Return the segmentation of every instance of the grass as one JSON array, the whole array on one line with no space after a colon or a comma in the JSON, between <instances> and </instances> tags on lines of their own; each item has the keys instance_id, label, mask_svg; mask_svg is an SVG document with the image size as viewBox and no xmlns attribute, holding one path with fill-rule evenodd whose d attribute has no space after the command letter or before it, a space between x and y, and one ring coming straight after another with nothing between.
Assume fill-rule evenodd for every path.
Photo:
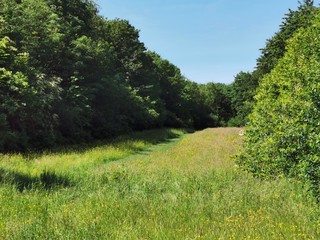
<instances>
[{"instance_id":1,"label":"grass","mask_svg":"<svg viewBox=\"0 0 320 240\"><path fill-rule=\"evenodd\" d=\"M225 128L223 129L209 129L191 134L187 134L180 130L154 130L121 137L107 144L75 151L66 150L59 153L49 153L36 156L4 155L0 156L0 239L320 239L320 209L313 198L299 182L286 179L276 179L272 181L264 181L256 179L236 167L231 156L240 151L241 137L237 128Z\"/></svg>"}]
</instances>

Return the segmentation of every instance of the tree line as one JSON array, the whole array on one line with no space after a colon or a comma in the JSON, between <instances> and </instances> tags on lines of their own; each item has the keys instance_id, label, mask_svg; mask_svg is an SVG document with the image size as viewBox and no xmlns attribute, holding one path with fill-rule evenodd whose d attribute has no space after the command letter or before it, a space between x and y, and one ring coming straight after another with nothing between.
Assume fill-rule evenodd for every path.
<instances>
[{"instance_id":1,"label":"tree line","mask_svg":"<svg viewBox=\"0 0 320 240\"><path fill-rule=\"evenodd\" d=\"M119 19L109 20L99 15L97 6L92 0L5 0L0 3L0 151L26 151L30 149L46 148L59 144L70 144L112 137L128 131L162 127L182 127L200 129L207 127L226 126L235 116L232 97L233 90L230 85L214 83L198 84L185 78L179 68L158 54L147 49L139 39L139 31L126 20Z\"/></svg>"}]
</instances>

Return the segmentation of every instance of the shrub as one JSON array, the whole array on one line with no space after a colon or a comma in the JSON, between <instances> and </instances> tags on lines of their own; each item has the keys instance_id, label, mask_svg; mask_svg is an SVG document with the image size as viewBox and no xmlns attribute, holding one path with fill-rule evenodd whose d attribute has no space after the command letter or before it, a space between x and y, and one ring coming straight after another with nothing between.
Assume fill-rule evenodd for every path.
<instances>
[{"instance_id":1,"label":"shrub","mask_svg":"<svg viewBox=\"0 0 320 240\"><path fill-rule=\"evenodd\" d=\"M251 115L249 117L249 123L246 131L245 150L238 158L238 163L247 170L253 172L255 175L267 177L277 175L285 175L291 177L297 177L311 184L312 188L317 195L319 195L320 171L320 131L319 133L320 122L319 118L320 112L320 52L319 48L320 44L320 11L317 10L313 23L309 27L300 29L288 43L287 53L279 62L275 69L262 80L258 89L256 97L256 104Z\"/></svg>"}]
</instances>

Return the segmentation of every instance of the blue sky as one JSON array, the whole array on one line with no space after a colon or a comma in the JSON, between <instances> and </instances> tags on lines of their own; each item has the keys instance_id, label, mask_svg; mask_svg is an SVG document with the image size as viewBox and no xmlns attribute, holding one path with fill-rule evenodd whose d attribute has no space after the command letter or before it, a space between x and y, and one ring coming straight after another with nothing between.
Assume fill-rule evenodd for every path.
<instances>
[{"instance_id":1,"label":"blue sky","mask_svg":"<svg viewBox=\"0 0 320 240\"><path fill-rule=\"evenodd\" d=\"M271 38L278 29L284 15L290 9L297 10L298 0L176 0L97 0L101 15L109 19L119 18L128 20L136 28L140 30L140 40L145 43L146 48L159 54L180 68L185 77L193 81L200 83L214 82L231 83L238 72L254 70L256 60L260 54L259 49L264 47L266 39Z\"/></svg>"}]
</instances>

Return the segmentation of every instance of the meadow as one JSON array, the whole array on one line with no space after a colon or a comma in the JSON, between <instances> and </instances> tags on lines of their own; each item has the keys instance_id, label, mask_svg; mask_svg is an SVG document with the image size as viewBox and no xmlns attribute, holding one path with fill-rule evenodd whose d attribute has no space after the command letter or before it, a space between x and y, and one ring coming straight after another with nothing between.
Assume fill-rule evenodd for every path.
<instances>
[{"instance_id":1,"label":"meadow","mask_svg":"<svg viewBox=\"0 0 320 240\"><path fill-rule=\"evenodd\" d=\"M59 151L24 155L14 154L0 156L0 239L320 239L320 208L316 201L303 185L297 181L284 178L269 180L256 179L236 166L233 156L241 151L242 136L239 135L240 128L216 128L191 133L181 130L171 129L151 130L120 137L108 142L96 144L95 146L60 149Z\"/></svg>"}]
</instances>

